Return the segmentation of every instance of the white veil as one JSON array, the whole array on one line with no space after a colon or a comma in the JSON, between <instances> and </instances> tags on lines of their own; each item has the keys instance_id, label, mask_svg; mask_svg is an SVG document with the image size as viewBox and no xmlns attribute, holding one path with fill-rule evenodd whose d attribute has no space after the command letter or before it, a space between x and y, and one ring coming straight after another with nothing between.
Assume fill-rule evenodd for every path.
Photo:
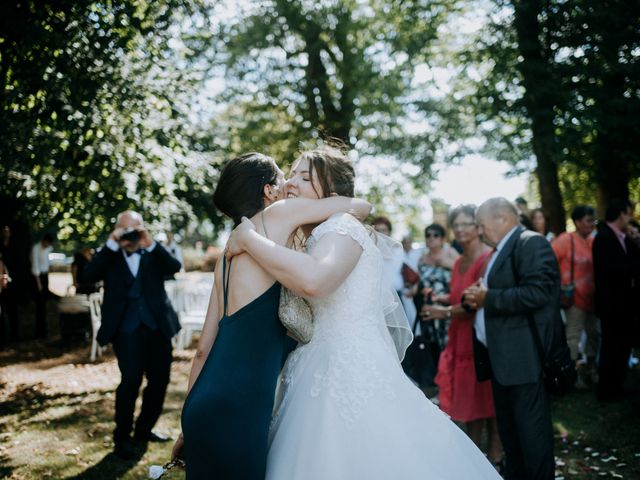
<instances>
[{"instance_id":1,"label":"white veil","mask_svg":"<svg viewBox=\"0 0 640 480\"><path fill-rule=\"evenodd\" d=\"M382 302L386 325L400 362L403 360L406 350L413 340L413 333L399 297L391 283L391 279L384 278L382 289ZM375 232L374 239L377 247L381 253L383 260L389 260L404 256L402 245L397 241L385 235Z\"/></svg>"}]
</instances>

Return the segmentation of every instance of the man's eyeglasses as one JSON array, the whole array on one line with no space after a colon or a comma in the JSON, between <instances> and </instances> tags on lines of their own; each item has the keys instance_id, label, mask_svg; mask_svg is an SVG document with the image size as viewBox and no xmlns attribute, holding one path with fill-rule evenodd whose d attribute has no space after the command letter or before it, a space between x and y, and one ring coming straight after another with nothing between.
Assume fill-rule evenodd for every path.
<instances>
[{"instance_id":1,"label":"man's eyeglasses","mask_svg":"<svg viewBox=\"0 0 640 480\"><path fill-rule=\"evenodd\" d=\"M476 226L476 224L472 222L461 222L459 223L453 223L452 226L453 229L464 229L474 227Z\"/></svg>"}]
</instances>

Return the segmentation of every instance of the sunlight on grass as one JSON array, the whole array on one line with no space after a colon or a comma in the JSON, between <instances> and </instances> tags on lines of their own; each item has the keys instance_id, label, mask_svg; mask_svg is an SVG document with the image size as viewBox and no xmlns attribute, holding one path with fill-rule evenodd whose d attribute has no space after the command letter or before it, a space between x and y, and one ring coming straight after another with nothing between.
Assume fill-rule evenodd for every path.
<instances>
[{"instance_id":1,"label":"sunlight on grass","mask_svg":"<svg viewBox=\"0 0 640 480\"><path fill-rule=\"evenodd\" d=\"M0 477L15 480L82 478L97 480L104 478L138 479L147 477L148 468L153 464L164 464L169 460L172 444L149 444L144 454L136 464L128 465L112 455L113 444L112 440L114 399L114 392L101 390L82 392L76 392L76 383L47 378L49 368L40 371L44 382L28 386L20 385L13 394L3 395L4 400L1 404L0 428L2 444L0 451ZM190 358L182 355L174 362L171 382L165 405L164 413L157 425L158 430L174 437L179 433L179 417L185 394ZM89 381L88 376L102 374L105 370L104 364L115 360L106 358L102 364L85 365L80 368L69 367L72 374L81 374L81 381ZM183 472L172 472L163 478L183 478ZM73 393L61 391L60 385L68 385ZM139 398L137 408L141 406ZM33 371L32 366L26 368Z\"/></svg>"},{"instance_id":2,"label":"sunlight on grass","mask_svg":"<svg viewBox=\"0 0 640 480\"><path fill-rule=\"evenodd\" d=\"M128 463L114 457L112 440L114 392L104 386L117 384L115 359L108 357L95 364L67 364L41 370L37 383L7 382L0 391L0 477L12 480L61 479L111 480L115 478L129 480L146 478L151 465L164 465L170 458L172 443L149 444L146 451L140 450L140 460ZM591 391L579 391L552 402L556 439L557 475L571 480L582 480L606 477L640 478L640 422L636 413L640 407L637 395L629 401L600 405ZM175 438L179 432L179 421L193 351L178 354L172 368L172 379L157 430ZM33 365L14 364L0 368L1 378L16 378L15 371L30 370L28 379L32 380ZM184 472L177 470L164 475L166 479L184 479ZM95 389L80 391L69 376L77 376L76 381ZM640 369L632 372L636 383L640 384ZM48 365L57 363L49 360Z\"/></svg>"}]
</instances>

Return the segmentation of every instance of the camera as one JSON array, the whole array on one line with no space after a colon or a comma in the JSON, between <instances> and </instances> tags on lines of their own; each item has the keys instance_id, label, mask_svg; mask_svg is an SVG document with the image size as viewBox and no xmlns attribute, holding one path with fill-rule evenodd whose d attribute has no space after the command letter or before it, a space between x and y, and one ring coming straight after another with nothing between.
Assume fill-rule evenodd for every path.
<instances>
[{"instance_id":1,"label":"camera","mask_svg":"<svg viewBox=\"0 0 640 480\"><path fill-rule=\"evenodd\" d=\"M129 241L135 243L139 241L141 237L140 232L137 230L129 228L130 229L126 229L124 233L120 236L120 241Z\"/></svg>"}]
</instances>

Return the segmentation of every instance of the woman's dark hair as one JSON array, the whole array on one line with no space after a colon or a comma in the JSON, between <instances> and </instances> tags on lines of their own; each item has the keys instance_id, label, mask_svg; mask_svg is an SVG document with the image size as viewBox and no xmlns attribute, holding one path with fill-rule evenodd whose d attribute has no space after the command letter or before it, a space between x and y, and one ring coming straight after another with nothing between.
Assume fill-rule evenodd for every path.
<instances>
[{"instance_id":1,"label":"woman's dark hair","mask_svg":"<svg viewBox=\"0 0 640 480\"><path fill-rule=\"evenodd\" d=\"M526 228L528 230L533 231L535 230L532 222L529 216L526 215L522 213L521 212L518 216L520 224Z\"/></svg>"},{"instance_id":2,"label":"woman's dark hair","mask_svg":"<svg viewBox=\"0 0 640 480\"><path fill-rule=\"evenodd\" d=\"M454 208L450 213L448 219L449 226L453 229L453 223L458 216L462 214L470 217L475 222L475 215L477 209L475 205L469 204L463 204Z\"/></svg>"},{"instance_id":3,"label":"woman's dark hair","mask_svg":"<svg viewBox=\"0 0 640 480\"><path fill-rule=\"evenodd\" d=\"M425 238L431 232L433 232L437 234L444 239L446 232L443 226L437 223L434 223L426 227L424 232Z\"/></svg>"},{"instance_id":4,"label":"woman's dark hair","mask_svg":"<svg viewBox=\"0 0 640 480\"><path fill-rule=\"evenodd\" d=\"M233 220L236 225L240 223L243 216L252 217L264 208L263 191L265 185L276 185L278 171L273 158L259 153L251 152L237 157L227 162L223 167L213 198L215 206L222 212Z\"/></svg>"},{"instance_id":5,"label":"woman's dark hair","mask_svg":"<svg viewBox=\"0 0 640 480\"><path fill-rule=\"evenodd\" d=\"M375 218L371 221L371 225L374 226L380 224L387 226L389 232L392 232L392 225L388 217L384 216L379 216Z\"/></svg>"},{"instance_id":6,"label":"woman's dark hair","mask_svg":"<svg viewBox=\"0 0 640 480\"><path fill-rule=\"evenodd\" d=\"M547 216L543 209L539 208L537 208L530 211L530 219L535 231L535 227L534 220L536 214L541 214L544 220L545 224L545 231L540 233L546 234L550 231L548 218Z\"/></svg>"},{"instance_id":7,"label":"woman's dark hair","mask_svg":"<svg viewBox=\"0 0 640 480\"><path fill-rule=\"evenodd\" d=\"M326 145L310 150L302 152L298 159L306 159L309 163L309 177L313 186L313 177L316 176L322 189L322 197L327 198L333 193L342 196L354 198L355 171L350 161L340 148ZM320 197L320 192L316 192Z\"/></svg>"},{"instance_id":8,"label":"woman's dark hair","mask_svg":"<svg viewBox=\"0 0 640 480\"><path fill-rule=\"evenodd\" d=\"M582 219L586 216L595 216L595 210L593 207L586 205L576 205L571 213L571 217L574 222Z\"/></svg>"}]
</instances>

